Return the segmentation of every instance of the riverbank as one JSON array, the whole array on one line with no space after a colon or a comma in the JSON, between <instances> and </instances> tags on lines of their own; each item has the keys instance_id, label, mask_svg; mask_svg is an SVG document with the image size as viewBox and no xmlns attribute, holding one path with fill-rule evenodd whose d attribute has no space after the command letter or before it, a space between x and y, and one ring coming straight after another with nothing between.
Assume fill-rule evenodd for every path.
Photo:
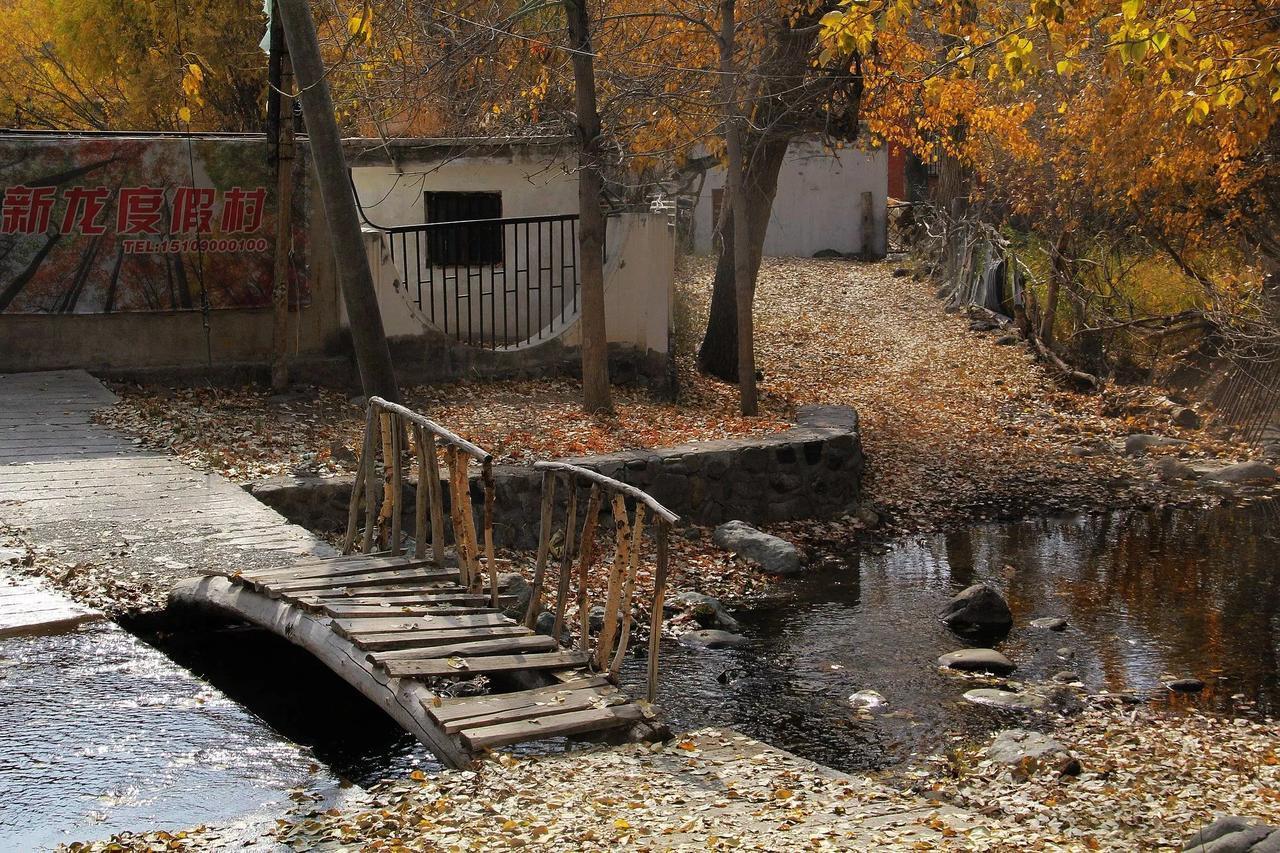
<instances>
[{"instance_id":1,"label":"riverbank","mask_svg":"<svg viewBox=\"0 0 1280 853\"><path fill-rule=\"evenodd\" d=\"M339 810L297 806L280 820L273 839L297 850L383 849L402 850L778 850L811 849L942 850L1179 850L1185 838L1220 812L1280 821L1280 763L1274 748L1280 731L1273 722L1208 717L1196 713L1098 704L1070 717L1051 721L1051 733L1073 753L1080 766L1063 775L1053 763L1008 765L987 755L988 741L959 744L946 755L880 776L840 774L727 730L701 730L658 746L626 746L530 760L499 755L469 770L403 779L380 785ZM179 837L173 834L125 835L72 850L216 849L220 837L203 828Z\"/></svg>"},{"instance_id":2,"label":"riverbank","mask_svg":"<svg viewBox=\"0 0 1280 853\"><path fill-rule=\"evenodd\" d=\"M827 559L838 551L897 534L955 527L977 521L1144 506L1211 506L1235 498L1235 487L1169 476L1168 461L1213 467L1249 458L1251 449L1216 437L1211 412L1199 414L1203 429L1174 424L1175 405L1155 389L1137 386L1084 395L1065 387L1022 346L971 328L966 317L945 313L927 283L896 275L893 264L803 259L765 259L756 302L762 410L760 418L744 419L736 413L733 388L700 375L693 360L708 308L709 260L684 259L677 284L676 373L680 396L667 402L642 389L617 389L617 415L583 416L574 382L558 379L468 383L405 389L405 401L508 460L516 461L772 432L790 425L796 406L813 403L853 406L859 411L868 470L863 485L863 512L836 519L775 525L768 529ZM116 385L122 401L96 419L136 438L143 446L164 448L190 465L245 483L280 474L329 476L352 471L364 416L359 399L313 387L275 396L263 389L155 389ZM693 529L678 545L675 562L682 584L719 597L737 598L765 591L771 582L751 566L728 558L711 544L708 530ZM1157 446L1134 450L1125 444L1132 435L1154 435ZM1272 492L1275 485L1244 489Z\"/></svg>"}]
</instances>

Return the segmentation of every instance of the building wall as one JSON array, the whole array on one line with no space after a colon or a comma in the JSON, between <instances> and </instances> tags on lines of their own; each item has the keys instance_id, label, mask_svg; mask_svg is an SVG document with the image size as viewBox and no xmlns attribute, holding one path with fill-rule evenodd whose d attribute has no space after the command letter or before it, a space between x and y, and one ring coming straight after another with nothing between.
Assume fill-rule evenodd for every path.
<instances>
[{"instance_id":1,"label":"building wall","mask_svg":"<svg viewBox=\"0 0 1280 853\"><path fill-rule=\"evenodd\" d=\"M565 273L576 256L575 223L562 221L503 226L503 262L469 266L432 264L425 232L389 234L385 246L398 272L401 293L413 303L409 313L399 299L384 303L384 323L389 335L417 334L424 320L451 335L459 331L478 344L482 335L503 345L524 340L550 328L566 311L573 312L572 276ZM421 224L427 220L425 198L428 192L500 193L502 218L577 214L578 181L567 155L555 148L476 157L463 152L441 160L434 149L394 151L380 163L353 166L352 179L367 223L380 228Z\"/></svg>"},{"instance_id":2,"label":"building wall","mask_svg":"<svg viewBox=\"0 0 1280 853\"><path fill-rule=\"evenodd\" d=\"M664 358L670 350L671 307L674 291L675 233L668 216L653 214L624 214L608 218L605 277L606 325L609 344ZM433 322L417 303L415 290L405 290L401 265L391 259L390 245L393 237L371 228L365 228L366 251L373 274L385 330L389 338L429 337L440 339L453 337ZM577 347L581 342L578 311L567 311L545 329L540 337L505 349L500 355L508 364L538 364L548 351Z\"/></svg>"},{"instance_id":3,"label":"building wall","mask_svg":"<svg viewBox=\"0 0 1280 853\"><path fill-rule=\"evenodd\" d=\"M852 149L828 151L817 141L793 142L784 160L772 209L764 246L765 256L793 256L808 257L824 249L856 254L864 249L862 230L862 200L864 192L871 192L873 209L870 250L880 256L886 251L886 197L888 186L888 156L883 148L867 151ZM724 168L718 167L709 173L694 209L694 246L697 253L704 254L714 251L713 195L725 187Z\"/></svg>"},{"instance_id":4,"label":"building wall","mask_svg":"<svg viewBox=\"0 0 1280 853\"><path fill-rule=\"evenodd\" d=\"M108 314L0 314L0 372L73 368L120 373L203 371L210 357L214 368L261 369L271 358L273 317L271 308L214 310L209 315L208 346L201 311L163 311ZM576 213L578 181L561 141L502 143L400 139L386 146L371 140L346 140L355 185L367 216L378 225L422 223L424 191L502 191L504 217ZM611 218L607 238L606 294L610 342L629 351L633 360L646 361L647 376L661 374L668 349L674 262L674 236L665 216L630 215ZM544 331L543 342L512 349L490 366L485 355L468 347L466 352L422 320L426 312L407 301L401 271L383 266L386 239L369 244L387 335L408 339L424 351L422 378L479 374L504 375L525 370L559 370L573 361L571 351L578 343L576 310L568 311ZM305 193L313 207L303 263L308 275L311 302L291 313L290 352L300 362L349 356L349 335L327 228L313 179L307 178ZM436 372L434 359L448 350L448 364Z\"/></svg>"}]
</instances>

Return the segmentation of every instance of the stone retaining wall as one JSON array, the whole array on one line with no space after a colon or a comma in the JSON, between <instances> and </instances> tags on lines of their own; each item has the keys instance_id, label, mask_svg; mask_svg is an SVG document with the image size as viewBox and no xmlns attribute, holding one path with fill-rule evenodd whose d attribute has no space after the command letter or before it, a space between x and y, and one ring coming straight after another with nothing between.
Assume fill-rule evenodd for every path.
<instances>
[{"instance_id":1,"label":"stone retaining wall","mask_svg":"<svg viewBox=\"0 0 1280 853\"><path fill-rule=\"evenodd\" d=\"M767 436L689 444L653 450L640 450L561 460L592 469L645 490L689 523L711 526L732 519L758 524L813 518L830 518L849 510L858 501L864 464L857 413L849 407L813 406L800 408L797 427ZM352 479L280 478L248 486L253 494L292 521L320 533L344 528ZM496 494L495 536L501 546L527 548L535 546L541 491L541 474L525 464L494 466ZM472 494L478 507L482 502L479 481L472 477ZM414 488L406 486L405 505L412 513Z\"/></svg>"}]
</instances>

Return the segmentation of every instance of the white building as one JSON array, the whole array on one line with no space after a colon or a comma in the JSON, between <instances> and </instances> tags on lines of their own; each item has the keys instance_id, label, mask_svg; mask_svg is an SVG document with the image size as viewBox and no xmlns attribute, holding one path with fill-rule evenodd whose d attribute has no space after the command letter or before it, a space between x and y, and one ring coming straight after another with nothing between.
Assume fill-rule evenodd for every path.
<instances>
[{"instance_id":1,"label":"white building","mask_svg":"<svg viewBox=\"0 0 1280 853\"><path fill-rule=\"evenodd\" d=\"M809 256L828 249L844 254L866 252L882 257L887 248L886 211L888 180L888 155L883 147L871 150L852 148L832 150L813 140L802 140L791 144L782 166L763 249L765 256ZM725 169L719 166L708 172L693 212L693 246L697 254L714 252L715 224L725 185ZM869 225L869 234L864 236L864 223ZM870 212L863 210L869 200Z\"/></svg>"},{"instance_id":2,"label":"white building","mask_svg":"<svg viewBox=\"0 0 1280 853\"><path fill-rule=\"evenodd\" d=\"M371 139L346 142L353 183L366 223L367 247L388 337L422 336L425 330L440 331L462 346L511 354L531 350L549 342L571 347L578 343L579 292L577 232L578 184L571 147L556 139L497 141L406 139L385 144ZM674 266L674 234L665 215L628 214L609 218L605 244L606 325L610 343L664 360L668 353Z\"/></svg>"}]
</instances>

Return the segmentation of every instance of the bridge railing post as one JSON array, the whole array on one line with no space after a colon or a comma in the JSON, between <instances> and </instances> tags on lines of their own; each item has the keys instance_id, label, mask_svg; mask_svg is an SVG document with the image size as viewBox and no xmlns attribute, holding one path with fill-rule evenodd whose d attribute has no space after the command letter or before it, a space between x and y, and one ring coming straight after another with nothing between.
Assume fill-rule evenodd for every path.
<instances>
[{"instance_id":1,"label":"bridge railing post","mask_svg":"<svg viewBox=\"0 0 1280 853\"><path fill-rule=\"evenodd\" d=\"M413 533L415 558L425 558L429 538L432 559L442 566L445 556L446 534L444 501L440 462L441 451L448 471L450 528L462 583L476 593L484 586L479 556L481 547L467 469L473 458L481 464L484 496L483 519L483 547L492 604L498 605L497 575L493 536L494 496L492 457L488 452L413 411L375 396L369 400L358 470L352 492L342 550L345 555L355 550L362 501L365 509L361 552L367 554L384 545L392 557L404 553L404 484L415 460L417 472ZM380 503L377 489L380 449L382 492Z\"/></svg>"},{"instance_id":2,"label":"bridge railing post","mask_svg":"<svg viewBox=\"0 0 1280 853\"><path fill-rule=\"evenodd\" d=\"M640 567L645 561L645 534L648 529L655 544L648 626L649 632L647 682L649 701L656 699L659 671L659 651L669 560L669 531L678 518L645 492L591 470L560 462L537 462L534 467L543 472L543 494L538 553L525 624L534 625L542 608L542 593L554 538L556 474L563 476L567 493L557 579L553 636L559 637L564 627L566 609L572 586L576 583L578 648L588 654L595 667L616 683L630 643L637 600L642 599L648 583L641 583ZM614 550L607 569L603 622L593 648L590 635L591 572L596 556L596 531L602 511L611 515L614 522ZM578 491L585 484L591 485L580 535L576 535ZM628 500L635 506L629 511ZM573 571L576 556L576 578Z\"/></svg>"}]
</instances>

